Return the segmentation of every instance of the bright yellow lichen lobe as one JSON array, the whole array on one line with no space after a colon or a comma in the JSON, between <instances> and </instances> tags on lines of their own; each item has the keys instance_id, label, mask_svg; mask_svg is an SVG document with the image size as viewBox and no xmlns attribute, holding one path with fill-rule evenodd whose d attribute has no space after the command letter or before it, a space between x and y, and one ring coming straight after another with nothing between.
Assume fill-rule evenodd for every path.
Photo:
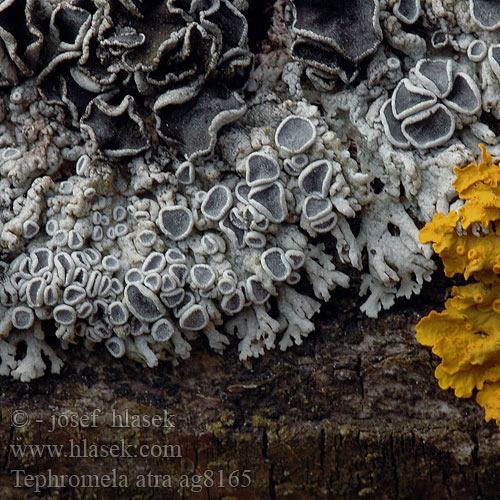
<instances>
[{"instance_id":1,"label":"bright yellow lichen lobe","mask_svg":"<svg viewBox=\"0 0 500 500\"><path fill-rule=\"evenodd\" d=\"M434 354L438 355L442 360L435 373L442 389L453 388L457 397L471 397L473 389L482 390L485 383L500 380L500 315L492 309L500 294L500 283L488 285L481 283L475 283L452 289L452 297L446 301L444 311L440 313L433 311L417 324L417 339L421 344L432 347Z\"/></svg>"},{"instance_id":2,"label":"bright yellow lichen lobe","mask_svg":"<svg viewBox=\"0 0 500 500\"><path fill-rule=\"evenodd\" d=\"M470 230L464 235L457 234L456 224L459 220L459 216L456 212L452 212L446 216L442 214L436 214L432 222L428 224L420 231L419 235L421 243L431 243L435 252L439 254L444 264L444 269L446 276L451 277L457 274L463 274L467 280L470 276L489 282L497 280L495 274L500 274L500 261L497 257L500 253L500 234L491 230L478 236L473 235Z\"/></svg>"},{"instance_id":3,"label":"bright yellow lichen lobe","mask_svg":"<svg viewBox=\"0 0 500 500\"><path fill-rule=\"evenodd\" d=\"M457 212L453 211L446 215L439 213L419 233L421 243L431 243L435 252L439 254L443 261L446 276L451 277L457 274L463 274L466 279L472 277L487 283L495 282L500 274L500 259L497 258L500 253L500 165L491 162L491 156L485 150L481 144L482 160L479 164L470 164L462 168L454 167L457 177L453 184L461 198L465 200L465 204Z\"/></svg>"},{"instance_id":4,"label":"bright yellow lichen lobe","mask_svg":"<svg viewBox=\"0 0 500 500\"><path fill-rule=\"evenodd\" d=\"M485 419L488 423L492 419L496 420L496 425L500 427L500 382L491 383L485 384L484 389L477 394L476 400L480 406L484 408L485 412Z\"/></svg>"},{"instance_id":5,"label":"bright yellow lichen lobe","mask_svg":"<svg viewBox=\"0 0 500 500\"><path fill-rule=\"evenodd\" d=\"M467 201L464 206L459 209L459 212L461 216L461 224L464 229L468 229L472 224L477 223L481 224L484 227L488 227L491 222L499 219L499 209L495 207L488 207L475 202Z\"/></svg>"},{"instance_id":6,"label":"bright yellow lichen lobe","mask_svg":"<svg viewBox=\"0 0 500 500\"><path fill-rule=\"evenodd\" d=\"M475 392L477 401L485 410L486 421L494 419L500 427L500 165L492 162L491 156L481 144L482 160L477 164L471 164L463 168L455 167L454 171L457 177L453 184L464 204L457 212L453 211L446 215L438 213L419 233L421 243L432 243L433 248L442 258L446 275L463 274L466 279L473 277L477 282L453 288L451 298L446 301L444 312L433 311L417 323L417 339L421 344L432 347L433 353L441 358L441 362L434 372L442 389L453 388L457 397L470 397Z\"/></svg>"},{"instance_id":7,"label":"bright yellow lichen lobe","mask_svg":"<svg viewBox=\"0 0 500 500\"><path fill-rule=\"evenodd\" d=\"M464 229L477 222L486 227L492 222L499 219L500 199L500 164L491 162L491 155L487 153L483 145L479 145L482 151L482 161L477 164L470 164L463 168L455 167L454 172L457 176L453 184L460 198L467 201L463 207L458 210L461 216L461 224Z\"/></svg>"},{"instance_id":8,"label":"bright yellow lichen lobe","mask_svg":"<svg viewBox=\"0 0 500 500\"><path fill-rule=\"evenodd\" d=\"M500 208L500 167L499 163L493 163L490 154L486 152L484 145L480 144L479 146L482 152L482 160L477 164L470 164L462 168L458 167L454 167L454 172L457 176L453 184L460 198L466 200L471 200L471 202L480 204L486 207L493 207Z\"/></svg>"}]
</instances>

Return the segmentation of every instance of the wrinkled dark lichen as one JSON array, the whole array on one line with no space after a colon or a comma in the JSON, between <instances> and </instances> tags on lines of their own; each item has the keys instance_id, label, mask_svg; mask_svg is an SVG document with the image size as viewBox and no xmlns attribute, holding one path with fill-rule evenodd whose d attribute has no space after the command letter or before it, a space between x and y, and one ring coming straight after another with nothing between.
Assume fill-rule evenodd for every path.
<instances>
[{"instance_id":1,"label":"wrinkled dark lichen","mask_svg":"<svg viewBox=\"0 0 500 500\"><path fill-rule=\"evenodd\" d=\"M113 157L131 156L145 150L152 141L146 136L144 122L156 123L158 135L190 159L212 152L219 128L241 116L244 106L236 91L246 82L252 60L248 45L248 26L245 16L228 0L191 1L179 0L154 0L147 2L128 0L81 0L63 1L43 17L44 12L37 0L7 0L0 5L0 57L1 86L18 84L20 78L34 77L43 97L51 103L57 103L68 107L74 125L87 132L93 148ZM213 100L208 116L198 108ZM129 124L118 131L112 120Z\"/></svg>"},{"instance_id":2,"label":"wrinkled dark lichen","mask_svg":"<svg viewBox=\"0 0 500 500\"><path fill-rule=\"evenodd\" d=\"M337 75L345 82L350 82L357 76L357 64L368 56L374 53L382 40L382 34L379 22L379 9L378 0L340 0L333 2L325 0L295 0L292 6L293 23L292 32L294 39L291 49L294 57L323 74L326 78Z\"/></svg>"}]
</instances>

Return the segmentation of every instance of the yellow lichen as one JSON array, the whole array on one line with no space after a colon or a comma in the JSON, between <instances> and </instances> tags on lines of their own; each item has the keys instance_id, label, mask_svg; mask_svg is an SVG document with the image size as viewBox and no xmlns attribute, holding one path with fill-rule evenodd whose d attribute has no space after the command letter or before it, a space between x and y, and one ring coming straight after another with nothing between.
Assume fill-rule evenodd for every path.
<instances>
[{"instance_id":1,"label":"yellow lichen","mask_svg":"<svg viewBox=\"0 0 500 500\"><path fill-rule=\"evenodd\" d=\"M489 383L485 384L484 389L476 395L476 400L480 406L484 408L485 412L485 418L488 423L492 419L494 419L500 428L500 382L496 382L494 383Z\"/></svg>"},{"instance_id":2,"label":"yellow lichen","mask_svg":"<svg viewBox=\"0 0 500 500\"><path fill-rule=\"evenodd\" d=\"M473 203L477 203L485 207L495 207L500 208L500 166L491 161L491 156L481 143L479 146L482 152L482 160L477 164L470 164L463 168L455 167L453 172L458 176L452 184L462 200L469 200Z\"/></svg>"},{"instance_id":3,"label":"yellow lichen","mask_svg":"<svg viewBox=\"0 0 500 500\"><path fill-rule=\"evenodd\" d=\"M446 301L444 312L433 311L417 324L417 339L421 344L432 347L432 351L442 359L434 373L442 389L453 388L457 397L469 397L476 392L476 400L485 410L486 421L494 419L500 427L500 178L500 165L493 162L481 144L482 160L479 164L471 164L463 168L455 167L456 179L453 184L459 195L466 202L458 211L447 214L436 214L431 222L420 231L421 243L430 243L443 260L446 275L463 274L466 279L473 277L477 282L453 288L451 298Z\"/></svg>"},{"instance_id":4,"label":"yellow lichen","mask_svg":"<svg viewBox=\"0 0 500 500\"><path fill-rule=\"evenodd\" d=\"M433 311L417 324L417 340L424 345L431 346L435 354L443 359L435 373L442 389L453 388L457 397L470 397L474 389L482 390L484 382L500 380L500 322L498 316L492 310L492 305L500 296L500 283L489 285L476 283L458 287L453 287L452 297L445 302L445 311L440 313Z\"/></svg>"}]
</instances>

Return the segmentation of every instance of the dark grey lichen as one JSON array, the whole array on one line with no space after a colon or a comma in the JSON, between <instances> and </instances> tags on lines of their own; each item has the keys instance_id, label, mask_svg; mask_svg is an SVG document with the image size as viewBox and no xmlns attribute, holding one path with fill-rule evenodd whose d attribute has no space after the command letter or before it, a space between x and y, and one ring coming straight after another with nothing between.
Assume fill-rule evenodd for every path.
<instances>
[{"instance_id":1,"label":"dark grey lichen","mask_svg":"<svg viewBox=\"0 0 500 500\"><path fill-rule=\"evenodd\" d=\"M39 17L39 8L37 0L5 0L0 3L0 76L0 86L5 86L17 84L21 77L28 77L33 75L38 61L44 40L44 36L41 30L42 21Z\"/></svg>"},{"instance_id":2,"label":"dark grey lichen","mask_svg":"<svg viewBox=\"0 0 500 500\"><path fill-rule=\"evenodd\" d=\"M99 97L92 100L89 104L80 124L82 130L86 130L96 148L112 157L128 156L140 153L149 147L149 141L142 118L136 113L134 99L128 94L116 106Z\"/></svg>"},{"instance_id":3,"label":"dark grey lichen","mask_svg":"<svg viewBox=\"0 0 500 500\"><path fill-rule=\"evenodd\" d=\"M481 110L481 95L478 87L474 80L466 73L454 71L452 60L448 59L422 59L417 63L414 72L418 85L412 84L410 80L406 78L400 81L389 100L381 107L380 116L386 136L393 145L402 148L406 148L410 146L421 149L425 149L445 144L454 135L456 124L456 117L451 111L455 112L457 116L473 116Z\"/></svg>"},{"instance_id":4,"label":"dark grey lichen","mask_svg":"<svg viewBox=\"0 0 500 500\"><path fill-rule=\"evenodd\" d=\"M495 30L500 27L500 11L498 2L490 0L470 0L470 10L472 17L481 28L488 30Z\"/></svg>"},{"instance_id":5,"label":"dark grey lichen","mask_svg":"<svg viewBox=\"0 0 500 500\"><path fill-rule=\"evenodd\" d=\"M291 49L292 55L297 59L327 74L340 76L343 81L350 82L357 76L357 64L368 56L374 53L382 40L382 33L379 23L379 5L378 0L340 0L333 2L326 0L295 0L292 4L292 14L293 18L292 33L294 39Z\"/></svg>"},{"instance_id":6,"label":"dark grey lichen","mask_svg":"<svg viewBox=\"0 0 500 500\"><path fill-rule=\"evenodd\" d=\"M24 2L4 2L0 8L0 35L10 56L0 73L13 76L12 63L26 76L37 75L36 83L43 97L50 103L62 104L69 108L74 124L87 132L94 148L112 157L130 156L142 151L151 143L150 138L145 136L144 122L156 123L156 133L190 159L210 153L215 145L218 129L241 116L246 107L236 91L246 82L252 60L247 41L248 28L246 18L229 0L190 2L179 0L154 0L149 2L85 0L62 1L45 21L48 26L46 37L29 21L35 0ZM8 15L15 16L10 4L16 4L18 10L24 5L26 24L29 30L17 45L6 29L13 21L3 19ZM118 134L111 118L126 117L129 125ZM103 123L112 125L103 131ZM18 83L10 77L8 84Z\"/></svg>"}]
</instances>

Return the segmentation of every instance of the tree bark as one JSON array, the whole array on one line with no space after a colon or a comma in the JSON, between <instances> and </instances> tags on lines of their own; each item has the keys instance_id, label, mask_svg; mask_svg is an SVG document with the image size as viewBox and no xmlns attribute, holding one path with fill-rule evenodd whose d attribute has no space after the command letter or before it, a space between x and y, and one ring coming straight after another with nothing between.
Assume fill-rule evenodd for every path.
<instances>
[{"instance_id":1,"label":"tree bark","mask_svg":"<svg viewBox=\"0 0 500 500\"><path fill-rule=\"evenodd\" d=\"M164 363L152 371L130 360L114 360L100 349L90 353L76 346L66 353L66 365L61 375L45 377L28 384L1 378L0 466L0 498L8 500L31 498L88 499L240 499L419 499L498 498L500 434L493 423L485 424L481 408L472 400L457 400L451 391L441 391L432 375L438 360L415 340L415 323L434 306L443 304L447 283L433 283L416 301L400 303L374 321L357 312L361 299L344 291L337 293L316 319L318 329L301 345L284 352L274 350L248 364L238 363L235 345L222 356L209 353L203 339L196 344L191 358L174 368ZM11 446L28 444L63 445L62 456L50 457L47 447L40 456L19 456L19 449ZM48 471L59 478L59 486L72 482L72 486L44 488L35 493L36 482L49 481ZM113 411L123 417L128 408L130 427L113 428ZM24 414L30 420L24 427L19 420ZM118 487L120 475L126 476L126 483ZM201 492L196 484L201 476Z\"/></svg>"}]
</instances>

